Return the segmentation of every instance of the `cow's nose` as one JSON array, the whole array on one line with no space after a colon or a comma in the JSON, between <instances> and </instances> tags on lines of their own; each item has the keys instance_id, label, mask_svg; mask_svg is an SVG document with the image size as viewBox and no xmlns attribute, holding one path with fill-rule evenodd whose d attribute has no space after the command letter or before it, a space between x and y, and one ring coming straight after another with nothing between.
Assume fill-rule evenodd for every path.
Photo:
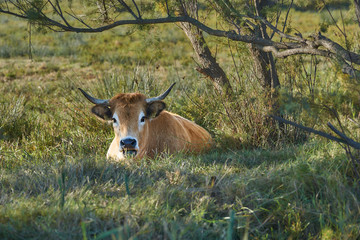
<instances>
[{"instance_id":1,"label":"cow's nose","mask_svg":"<svg viewBox=\"0 0 360 240\"><path fill-rule=\"evenodd\" d=\"M120 140L120 147L123 149L133 149L135 148L137 144L137 140L133 138L125 138Z\"/></svg>"}]
</instances>

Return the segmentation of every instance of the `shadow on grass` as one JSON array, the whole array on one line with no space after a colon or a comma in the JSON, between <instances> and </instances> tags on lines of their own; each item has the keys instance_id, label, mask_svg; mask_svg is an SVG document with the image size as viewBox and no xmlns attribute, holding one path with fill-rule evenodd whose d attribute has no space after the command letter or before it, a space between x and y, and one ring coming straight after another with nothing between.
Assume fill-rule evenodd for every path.
<instances>
[{"instance_id":1,"label":"shadow on grass","mask_svg":"<svg viewBox=\"0 0 360 240\"><path fill-rule=\"evenodd\" d=\"M296 160L298 153L302 147L300 146L293 146L283 150L255 150L223 151L216 149L206 154L200 155L190 155L180 154L136 161L130 159L125 162L115 162L92 156L86 157L79 157L69 160L61 159L49 161L40 160L35 164L25 164L14 169L1 169L1 178L2 192L7 194L16 193L29 194L29 196L36 196L44 193L51 189L58 191L65 187L66 192L76 191L76 189L91 188L97 194L109 196L122 196L126 195L126 189L136 189L136 191L142 191L147 188L152 186L158 181L163 180L172 181L180 176L186 176L186 181L189 187L202 187L207 185L213 175L222 175L229 167L233 173L237 174L251 169L272 167Z\"/></svg>"},{"instance_id":2,"label":"shadow on grass","mask_svg":"<svg viewBox=\"0 0 360 240\"><path fill-rule=\"evenodd\" d=\"M37 229L44 235L58 236L63 231L65 237L75 233L79 239L82 228L90 238L104 233L111 233L128 225L134 234L146 228L150 235L141 235L145 238L153 236L166 236L167 228L171 228L171 222L178 225L184 223L184 226L177 230L191 235L193 230L199 232L216 227L217 231L209 232L217 240L228 223L223 219L229 215L229 210L234 210L237 223L245 225L248 218L255 220L250 223L251 234L255 236L271 232L276 239L276 232L285 238L291 236L286 231L296 220L300 225L299 238L317 234L320 228L318 213L326 217L331 216L326 208L320 210L318 206L327 206L331 203L342 204L344 199L355 207L355 201L347 200L352 193L342 191L347 187L342 185L341 175L337 175L338 163L342 160L325 162L320 159L312 162L306 158L312 154L306 151L314 146L293 146L278 151L262 150L244 150L233 152L223 152L216 150L207 154L190 156L180 154L155 158L151 160L113 162L94 156L84 157L68 160L62 159L48 163L44 162L31 166L25 166L14 170L0 169L0 206L14 209L4 211L1 221L12 221L12 225L0 227L9 232L18 232L22 229L36 229L46 223L47 229ZM312 219L311 227L298 219ZM34 236L35 231L27 233L23 231L20 236ZM332 165L335 171L318 172L325 168L331 170ZM30 219L36 219L34 224ZM331 223L336 225L336 219ZM338 216L343 212L337 211Z\"/></svg>"},{"instance_id":3,"label":"shadow on grass","mask_svg":"<svg viewBox=\"0 0 360 240\"><path fill-rule=\"evenodd\" d=\"M268 166L276 164L282 164L286 162L292 161L296 159L299 152L303 145L288 146L283 149L270 149L232 150L228 150L216 149L207 154L200 157L201 161L205 164L216 164L220 165L224 164L228 164L236 166L242 166L249 169L256 168L260 166Z\"/></svg>"}]
</instances>

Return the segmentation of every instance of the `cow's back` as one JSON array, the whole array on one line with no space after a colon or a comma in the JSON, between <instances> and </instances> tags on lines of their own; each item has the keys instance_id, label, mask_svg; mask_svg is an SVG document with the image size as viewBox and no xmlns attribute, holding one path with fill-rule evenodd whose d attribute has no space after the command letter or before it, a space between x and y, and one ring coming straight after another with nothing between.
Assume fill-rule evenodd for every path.
<instances>
[{"instance_id":1,"label":"cow's back","mask_svg":"<svg viewBox=\"0 0 360 240\"><path fill-rule=\"evenodd\" d=\"M191 152L198 153L209 149L212 144L212 140L210 134L204 129L195 123L180 116L166 111L164 111L157 117L149 122L149 137L144 147L144 154L150 156L157 153L165 151L169 151L171 154L179 151Z\"/></svg>"}]
</instances>

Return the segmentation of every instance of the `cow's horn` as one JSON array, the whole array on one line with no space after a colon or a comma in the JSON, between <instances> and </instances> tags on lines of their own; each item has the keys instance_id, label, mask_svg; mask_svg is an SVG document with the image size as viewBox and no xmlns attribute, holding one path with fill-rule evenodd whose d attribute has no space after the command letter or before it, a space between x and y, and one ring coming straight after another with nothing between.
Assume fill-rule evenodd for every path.
<instances>
[{"instance_id":1,"label":"cow's horn","mask_svg":"<svg viewBox=\"0 0 360 240\"><path fill-rule=\"evenodd\" d=\"M173 87L176 83L173 83L164 93L159 96L153 98L149 98L145 100L147 101L145 102L150 103L155 101L159 101L164 99L170 92Z\"/></svg>"},{"instance_id":2,"label":"cow's horn","mask_svg":"<svg viewBox=\"0 0 360 240\"><path fill-rule=\"evenodd\" d=\"M98 99L91 96L83 90L80 88L78 88L87 99L91 102L98 105L109 105L109 100Z\"/></svg>"}]
</instances>

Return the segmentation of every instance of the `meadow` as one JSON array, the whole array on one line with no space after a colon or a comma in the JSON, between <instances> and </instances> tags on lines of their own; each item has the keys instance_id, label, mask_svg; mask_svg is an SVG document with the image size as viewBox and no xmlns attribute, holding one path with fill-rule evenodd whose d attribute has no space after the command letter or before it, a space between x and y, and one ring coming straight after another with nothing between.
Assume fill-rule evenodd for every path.
<instances>
[{"instance_id":1,"label":"meadow","mask_svg":"<svg viewBox=\"0 0 360 240\"><path fill-rule=\"evenodd\" d=\"M264 124L268 107L263 98L254 74L247 45L208 37L209 45L217 54L217 60L227 72L233 84L237 98L235 102L226 101L214 91L210 81L196 71L191 46L183 32L173 24L142 27L128 27L95 34L58 33L32 26L30 47L28 22L0 14L0 239L360 239L360 186L354 175L354 169L343 148L338 144L288 127L286 134L267 140L273 129ZM108 98L119 92L141 92L155 97L174 82L178 83L166 100L168 109L198 123L212 134L215 144L211 151L202 155L170 154L165 153L155 158L116 162L104 159L113 136L112 127L97 120L90 112L91 105L78 91L78 86L100 98ZM336 123L336 119L322 106L326 105L337 109L349 136L359 141L359 125L347 120L356 118L360 110L358 84L350 80L332 63L327 59L301 56L277 60L282 88L282 110L287 117L314 128L327 131L326 122ZM337 31L326 11L292 11L291 20L303 33L310 34L324 27L328 36L342 43L346 40ZM340 10L334 10L333 14L347 29L349 46L359 52L359 27L351 21L353 12L346 7L342 13L345 18L340 18Z\"/></svg>"}]
</instances>

